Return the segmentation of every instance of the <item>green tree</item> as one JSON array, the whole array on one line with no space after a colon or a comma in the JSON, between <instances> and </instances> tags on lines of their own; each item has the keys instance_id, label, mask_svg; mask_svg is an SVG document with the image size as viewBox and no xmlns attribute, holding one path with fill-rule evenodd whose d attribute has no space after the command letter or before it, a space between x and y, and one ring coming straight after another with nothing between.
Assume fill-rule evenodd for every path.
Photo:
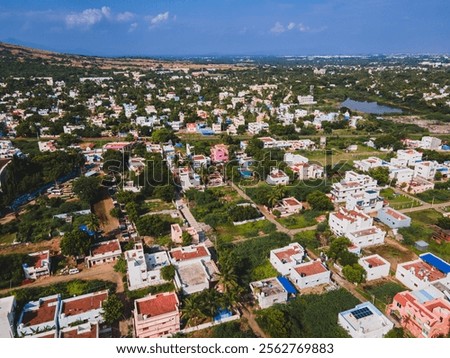
<instances>
[{"instance_id":1,"label":"green tree","mask_svg":"<svg viewBox=\"0 0 450 358\"><path fill-rule=\"evenodd\" d=\"M73 229L75 230L65 233L60 243L61 251L64 255L76 257L83 256L87 254L92 243L90 236L86 233L77 229Z\"/></svg>"},{"instance_id":2,"label":"green tree","mask_svg":"<svg viewBox=\"0 0 450 358\"><path fill-rule=\"evenodd\" d=\"M310 205L313 210L322 211L332 210L334 209L334 205L333 204L327 196L323 193L317 190L311 193L307 196L306 200Z\"/></svg>"},{"instance_id":3,"label":"green tree","mask_svg":"<svg viewBox=\"0 0 450 358\"><path fill-rule=\"evenodd\" d=\"M127 272L127 262L124 257L120 257L116 262L114 266L114 271L117 272L124 274L128 273Z\"/></svg>"},{"instance_id":4,"label":"green tree","mask_svg":"<svg viewBox=\"0 0 450 358\"><path fill-rule=\"evenodd\" d=\"M384 336L384 338L403 338L405 337L405 333L403 328L399 327L394 327L388 332Z\"/></svg>"},{"instance_id":5,"label":"green tree","mask_svg":"<svg viewBox=\"0 0 450 358\"><path fill-rule=\"evenodd\" d=\"M161 276L164 280L168 281L172 281L175 277L175 268L173 265L169 265L167 266L163 266L165 267L161 268Z\"/></svg>"},{"instance_id":6,"label":"green tree","mask_svg":"<svg viewBox=\"0 0 450 358\"><path fill-rule=\"evenodd\" d=\"M363 267L358 264L353 264L352 266L348 265L343 268L342 272L345 278L349 281L356 284L361 283L365 281L366 273L366 272Z\"/></svg>"},{"instance_id":7,"label":"green tree","mask_svg":"<svg viewBox=\"0 0 450 358\"><path fill-rule=\"evenodd\" d=\"M337 261L338 259L342 257L344 252L348 252L348 248L351 244L350 240L344 237L339 237L332 240L329 248L328 253L329 258L331 258Z\"/></svg>"},{"instance_id":8,"label":"green tree","mask_svg":"<svg viewBox=\"0 0 450 358\"><path fill-rule=\"evenodd\" d=\"M95 202L98 199L101 179L98 177L90 177L82 176L74 181L73 188L73 192L78 196L80 200L87 202L91 204Z\"/></svg>"},{"instance_id":9,"label":"green tree","mask_svg":"<svg viewBox=\"0 0 450 358\"><path fill-rule=\"evenodd\" d=\"M103 317L106 323L110 325L111 325L117 321L123 316L122 311L123 313L123 304L119 298L115 295L110 295L103 303L102 307L103 309Z\"/></svg>"},{"instance_id":10,"label":"green tree","mask_svg":"<svg viewBox=\"0 0 450 358\"><path fill-rule=\"evenodd\" d=\"M136 222L136 226L138 231L140 235L156 236L159 237L168 234L170 230L171 223L157 215L148 215L139 218Z\"/></svg>"},{"instance_id":11,"label":"green tree","mask_svg":"<svg viewBox=\"0 0 450 358\"><path fill-rule=\"evenodd\" d=\"M270 208L272 208L284 197L286 190L286 188L285 187L281 185L277 185L274 190L273 189L268 199L268 204Z\"/></svg>"},{"instance_id":12,"label":"green tree","mask_svg":"<svg viewBox=\"0 0 450 358\"><path fill-rule=\"evenodd\" d=\"M182 244L183 246L187 246L191 245L193 241L192 237L188 232L184 231L183 230L182 237Z\"/></svg>"},{"instance_id":13,"label":"green tree","mask_svg":"<svg viewBox=\"0 0 450 358\"><path fill-rule=\"evenodd\" d=\"M385 167L375 167L377 168L372 168L369 170L369 174L373 179L377 180L378 184L384 186L382 185L386 185L390 182L389 173L389 168Z\"/></svg>"}]
</instances>

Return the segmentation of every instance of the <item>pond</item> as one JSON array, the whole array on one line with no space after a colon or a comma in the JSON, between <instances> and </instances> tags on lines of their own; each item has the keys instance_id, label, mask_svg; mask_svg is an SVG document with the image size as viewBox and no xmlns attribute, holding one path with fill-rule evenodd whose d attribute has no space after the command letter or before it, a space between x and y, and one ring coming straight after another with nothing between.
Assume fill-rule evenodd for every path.
<instances>
[{"instance_id":1,"label":"pond","mask_svg":"<svg viewBox=\"0 0 450 358\"><path fill-rule=\"evenodd\" d=\"M342 101L341 106L349 108L350 110L357 111L370 114L376 114L380 115L390 113L402 113L401 109L396 108L383 105L379 105L377 102L357 101L347 98L343 103Z\"/></svg>"}]
</instances>

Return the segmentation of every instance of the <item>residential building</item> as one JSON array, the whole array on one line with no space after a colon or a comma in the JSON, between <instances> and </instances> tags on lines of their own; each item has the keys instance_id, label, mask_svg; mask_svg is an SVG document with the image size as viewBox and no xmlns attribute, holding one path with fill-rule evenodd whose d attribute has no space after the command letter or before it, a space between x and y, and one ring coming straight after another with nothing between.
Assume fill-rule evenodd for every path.
<instances>
[{"instance_id":1,"label":"residential building","mask_svg":"<svg viewBox=\"0 0 450 358\"><path fill-rule=\"evenodd\" d=\"M85 258L85 262L88 267L90 267L106 263L114 262L116 260L121 256L122 252L119 241L117 239L115 240L101 242L92 246L90 250L90 255Z\"/></svg>"},{"instance_id":2,"label":"residential building","mask_svg":"<svg viewBox=\"0 0 450 358\"><path fill-rule=\"evenodd\" d=\"M176 292L167 292L155 295L151 295L140 299L135 300L133 314L134 320L135 336L138 338L154 338L171 335L179 331L180 329L180 320L179 301Z\"/></svg>"},{"instance_id":3,"label":"residential building","mask_svg":"<svg viewBox=\"0 0 450 358\"><path fill-rule=\"evenodd\" d=\"M429 136L423 136L420 143L420 148L430 150L439 150L442 144L442 140L438 138Z\"/></svg>"},{"instance_id":4,"label":"residential building","mask_svg":"<svg viewBox=\"0 0 450 358\"><path fill-rule=\"evenodd\" d=\"M211 161L214 163L224 163L229 161L229 157L228 146L223 144L217 144L210 149L211 155Z\"/></svg>"},{"instance_id":5,"label":"residential building","mask_svg":"<svg viewBox=\"0 0 450 358\"><path fill-rule=\"evenodd\" d=\"M358 193L347 197L346 204L346 210L353 210L357 209L367 214L377 212L382 208L384 203L384 199L380 195L380 188L365 190L364 192Z\"/></svg>"},{"instance_id":6,"label":"residential building","mask_svg":"<svg viewBox=\"0 0 450 358\"><path fill-rule=\"evenodd\" d=\"M365 270L367 274L365 279L368 281L379 279L383 277L389 277L390 263L379 255L375 254L369 256L363 257L358 260L358 262Z\"/></svg>"},{"instance_id":7,"label":"residential building","mask_svg":"<svg viewBox=\"0 0 450 358\"><path fill-rule=\"evenodd\" d=\"M15 296L7 296L9 297L0 298L0 338L14 338L15 334L15 317L16 301Z\"/></svg>"},{"instance_id":8,"label":"residential building","mask_svg":"<svg viewBox=\"0 0 450 358\"><path fill-rule=\"evenodd\" d=\"M406 191L411 194L416 194L424 192L430 190L434 189L434 183L426 180L419 177L414 177L408 184L404 189Z\"/></svg>"},{"instance_id":9,"label":"residential building","mask_svg":"<svg viewBox=\"0 0 450 358\"><path fill-rule=\"evenodd\" d=\"M289 153L285 153L284 156L284 162L289 166L297 164L306 163L310 162L309 161L309 159L301 155L297 154Z\"/></svg>"},{"instance_id":10,"label":"residential building","mask_svg":"<svg viewBox=\"0 0 450 358\"><path fill-rule=\"evenodd\" d=\"M331 191L332 200L338 203L346 202L347 198L353 195L358 194L367 190L373 190L377 188L377 181L371 177L367 175L359 174L353 171L347 171L343 180L338 183L333 184Z\"/></svg>"},{"instance_id":11,"label":"residential building","mask_svg":"<svg viewBox=\"0 0 450 358\"><path fill-rule=\"evenodd\" d=\"M132 157L134 158L129 158L128 164L129 168L129 170L133 172L137 175L141 174L144 170L146 163L146 162L145 158L139 157Z\"/></svg>"},{"instance_id":12,"label":"residential building","mask_svg":"<svg viewBox=\"0 0 450 358\"><path fill-rule=\"evenodd\" d=\"M171 238L172 242L179 244L183 243L182 242L182 233L183 233L180 225L178 224L172 224L171 227Z\"/></svg>"},{"instance_id":13,"label":"residential building","mask_svg":"<svg viewBox=\"0 0 450 358\"><path fill-rule=\"evenodd\" d=\"M58 310L58 328L61 329L76 326L74 325L90 323L100 325L104 325L103 312L103 306L104 302L108 297L108 290L104 290L65 299L61 301Z\"/></svg>"},{"instance_id":14,"label":"residential building","mask_svg":"<svg viewBox=\"0 0 450 358\"><path fill-rule=\"evenodd\" d=\"M375 245L383 244L386 233L382 230L375 226L368 227L370 228L350 232L345 235L352 243L362 248Z\"/></svg>"},{"instance_id":15,"label":"residential building","mask_svg":"<svg viewBox=\"0 0 450 358\"><path fill-rule=\"evenodd\" d=\"M348 210L341 207L338 212L333 212L329 214L329 224L330 228L336 236L345 236L347 233L351 232L370 228L373 224L373 219L369 216L363 212L358 209L352 210Z\"/></svg>"},{"instance_id":16,"label":"residential building","mask_svg":"<svg viewBox=\"0 0 450 358\"><path fill-rule=\"evenodd\" d=\"M210 159L203 155L195 155L193 156L192 157L193 167L194 169L205 168L208 166Z\"/></svg>"},{"instance_id":17,"label":"residential building","mask_svg":"<svg viewBox=\"0 0 450 358\"><path fill-rule=\"evenodd\" d=\"M29 254L28 256L32 259L33 263L29 264L25 263L22 265L26 279L30 279L35 280L40 277L50 276L50 254L49 250L45 250L47 251L43 251Z\"/></svg>"},{"instance_id":18,"label":"residential building","mask_svg":"<svg viewBox=\"0 0 450 358\"><path fill-rule=\"evenodd\" d=\"M292 243L282 248L271 250L270 255L270 261L272 265L280 274L285 276L290 273L290 269L302 263L304 259L306 254L304 248L298 243Z\"/></svg>"},{"instance_id":19,"label":"residential building","mask_svg":"<svg viewBox=\"0 0 450 358\"><path fill-rule=\"evenodd\" d=\"M359 160L355 160L354 163L354 167L359 170L366 172L367 172L371 169L372 169L385 165L385 162L381 159L377 157L368 157L370 158Z\"/></svg>"},{"instance_id":20,"label":"residential building","mask_svg":"<svg viewBox=\"0 0 450 358\"><path fill-rule=\"evenodd\" d=\"M422 153L417 151L413 149L407 149L405 150L398 150L397 153L397 158L400 160L405 160L407 166L415 166L416 163L422 161Z\"/></svg>"},{"instance_id":21,"label":"residential building","mask_svg":"<svg viewBox=\"0 0 450 358\"><path fill-rule=\"evenodd\" d=\"M437 162L431 161L423 161L416 164L414 168L414 177L419 177L423 179L433 181L437 170L438 164Z\"/></svg>"},{"instance_id":22,"label":"residential building","mask_svg":"<svg viewBox=\"0 0 450 358\"><path fill-rule=\"evenodd\" d=\"M289 176L281 170L276 168L274 168L274 170L273 168L268 176L267 174L266 182L270 185L285 185L289 184Z\"/></svg>"},{"instance_id":23,"label":"residential building","mask_svg":"<svg viewBox=\"0 0 450 358\"><path fill-rule=\"evenodd\" d=\"M378 211L377 218L383 223L388 226L392 229L396 229L404 227L409 227L411 224L411 218L400 212L396 210L389 207L384 207Z\"/></svg>"},{"instance_id":24,"label":"residential building","mask_svg":"<svg viewBox=\"0 0 450 358\"><path fill-rule=\"evenodd\" d=\"M96 323L87 322L82 324L71 327L67 327L60 330L58 337L61 338L99 338L99 325Z\"/></svg>"},{"instance_id":25,"label":"residential building","mask_svg":"<svg viewBox=\"0 0 450 358\"><path fill-rule=\"evenodd\" d=\"M17 333L18 337L34 336L34 335L45 332L48 334L52 333L54 336L57 329L57 319L60 302L60 295L58 294L38 299L37 301L28 302L23 309L17 323Z\"/></svg>"},{"instance_id":26,"label":"residential building","mask_svg":"<svg viewBox=\"0 0 450 358\"><path fill-rule=\"evenodd\" d=\"M288 297L288 293L286 290L276 277L266 279L259 281L251 282L250 287L254 297L258 302L260 308L263 309L267 308L277 303L282 303L287 301Z\"/></svg>"},{"instance_id":27,"label":"residential building","mask_svg":"<svg viewBox=\"0 0 450 358\"><path fill-rule=\"evenodd\" d=\"M403 183L409 183L412 181L414 174L414 170L413 170L409 168L401 167L389 166L389 178L391 181L395 180L397 185L398 186L402 184Z\"/></svg>"},{"instance_id":28,"label":"residential building","mask_svg":"<svg viewBox=\"0 0 450 358\"><path fill-rule=\"evenodd\" d=\"M324 266L320 260L317 260L299 264L299 265L289 268L290 279L295 285L301 289L311 288L319 285L326 284L330 283L330 279L331 275L330 271Z\"/></svg>"},{"instance_id":29,"label":"residential building","mask_svg":"<svg viewBox=\"0 0 450 358\"><path fill-rule=\"evenodd\" d=\"M277 141L274 139L270 137L260 137L259 140L261 140L263 143L263 148L266 149L276 148L277 146Z\"/></svg>"},{"instance_id":30,"label":"residential building","mask_svg":"<svg viewBox=\"0 0 450 358\"><path fill-rule=\"evenodd\" d=\"M252 122L248 124L248 132L253 135L254 135L258 134L263 131L268 131L269 128L269 124L265 122Z\"/></svg>"},{"instance_id":31,"label":"residential building","mask_svg":"<svg viewBox=\"0 0 450 358\"><path fill-rule=\"evenodd\" d=\"M311 180L321 178L324 176L324 171L323 167L317 164L307 163L297 163L299 164L294 164L289 167L297 176L297 179L302 180Z\"/></svg>"},{"instance_id":32,"label":"residential building","mask_svg":"<svg viewBox=\"0 0 450 358\"><path fill-rule=\"evenodd\" d=\"M273 211L278 211L280 217L285 217L298 213L302 210L303 206L304 205L300 202L294 197L288 197L290 198L285 198L283 199L273 207L272 212L273 213L275 212Z\"/></svg>"},{"instance_id":33,"label":"residential building","mask_svg":"<svg viewBox=\"0 0 450 358\"><path fill-rule=\"evenodd\" d=\"M177 288L187 295L192 293L199 292L212 287L218 282L219 276L218 278L219 271L215 263L211 258L208 248L203 244L197 244L199 245L194 245L172 249L169 253L172 264L175 266L176 272L174 281Z\"/></svg>"},{"instance_id":34,"label":"residential building","mask_svg":"<svg viewBox=\"0 0 450 358\"><path fill-rule=\"evenodd\" d=\"M381 338L393 328L394 324L370 302L365 302L355 306L355 307L349 310L339 313L338 318L338 322L348 333L352 338Z\"/></svg>"},{"instance_id":35,"label":"residential building","mask_svg":"<svg viewBox=\"0 0 450 358\"><path fill-rule=\"evenodd\" d=\"M149 254L144 252L142 243L136 243L134 249L125 252L125 258L127 262L127 282L129 290L135 290L154 285L159 285L166 282L161 275L161 269L170 264L170 261L166 251L163 251Z\"/></svg>"},{"instance_id":36,"label":"residential building","mask_svg":"<svg viewBox=\"0 0 450 358\"><path fill-rule=\"evenodd\" d=\"M122 152L131 150L131 147L132 143L128 142L111 142L104 145L103 148L104 151L111 150L120 151Z\"/></svg>"},{"instance_id":37,"label":"residential building","mask_svg":"<svg viewBox=\"0 0 450 358\"><path fill-rule=\"evenodd\" d=\"M427 288L410 292L406 291L398 293L394 296L392 304L387 307L387 313L398 318L402 327L415 337L420 338L427 338L444 337L448 335L450 331L450 303L447 298L438 296L431 286Z\"/></svg>"},{"instance_id":38,"label":"residential building","mask_svg":"<svg viewBox=\"0 0 450 358\"><path fill-rule=\"evenodd\" d=\"M314 97L311 95L307 95L303 96L299 95L298 97L297 95L297 99L300 105L313 105L317 103L318 102L314 101Z\"/></svg>"},{"instance_id":39,"label":"residential building","mask_svg":"<svg viewBox=\"0 0 450 358\"><path fill-rule=\"evenodd\" d=\"M39 150L42 152L53 152L57 150L57 148L54 141L52 140L46 142L40 141L38 143Z\"/></svg>"},{"instance_id":40,"label":"residential building","mask_svg":"<svg viewBox=\"0 0 450 358\"><path fill-rule=\"evenodd\" d=\"M450 269L450 265L436 256L430 253L426 253L419 256L419 259L403 263L397 265L396 276L395 276L399 281L412 290L418 289L422 289L430 285L430 283L449 277Z\"/></svg>"}]
</instances>

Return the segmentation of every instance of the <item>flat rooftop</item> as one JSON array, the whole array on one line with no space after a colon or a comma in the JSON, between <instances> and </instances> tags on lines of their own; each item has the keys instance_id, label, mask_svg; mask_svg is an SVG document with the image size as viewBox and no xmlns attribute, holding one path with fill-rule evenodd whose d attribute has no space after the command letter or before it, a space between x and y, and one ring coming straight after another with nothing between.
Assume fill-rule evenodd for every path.
<instances>
[{"instance_id":1,"label":"flat rooftop","mask_svg":"<svg viewBox=\"0 0 450 358\"><path fill-rule=\"evenodd\" d=\"M37 301L29 302L24 308L24 312L21 323L25 326L32 326L54 321L59 298L56 296L52 296L44 298Z\"/></svg>"},{"instance_id":2,"label":"flat rooftop","mask_svg":"<svg viewBox=\"0 0 450 358\"><path fill-rule=\"evenodd\" d=\"M195 246L190 246L178 248L174 249L170 251L170 255L174 260L179 261L184 261L205 257L210 257L209 251L207 249L204 245L199 245Z\"/></svg>"},{"instance_id":3,"label":"flat rooftop","mask_svg":"<svg viewBox=\"0 0 450 358\"><path fill-rule=\"evenodd\" d=\"M145 315L149 317L153 317L165 314L172 312L178 312L178 299L175 292L169 293L164 293L151 296L141 299L135 301L135 306L139 315Z\"/></svg>"},{"instance_id":4,"label":"flat rooftop","mask_svg":"<svg viewBox=\"0 0 450 358\"><path fill-rule=\"evenodd\" d=\"M406 270L410 271L413 270L414 275L418 278L423 281L426 277L430 283L445 277L445 274L435 268L427 263L421 260L416 261L400 265Z\"/></svg>"},{"instance_id":5,"label":"flat rooftop","mask_svg":"<svg viewBox=\"0 0 450 358\"><path fill-rule=\"evenodd\" d=\"M250 285L254 288L259 288L262 294L266 296L270 296L277 295L286 291L283 286L278 280L277 278L270 278L264 280L253 282Z\"/></svg>"},{"instance_id":6,"label":"flat rooftop","mask_svg":"<svg viewBox=\"0 0 450 358\"><path fill-rule=\"evenodd\" d=\"M93 310L99 309L102 307L102 303L108 298L108 291L102 291L100 292L94 293L76 297L67 299L62 301L62 307L61 312L66 316L72 316L84 313Z\"/></svg>"},{"instance_id":7,"label":"flat rooftop","mask_svg":"<svg viewBox=\"0 0 450 358\"><path fill-rule=\"evenodd\" d=\"M298 266L294 267L294 270L302 276L302 275L306 276L310 276L318 274L325 272L327 272L327 270L320 261L314 261L310 262L301 264Z\"/></svg>"}]
</instances>

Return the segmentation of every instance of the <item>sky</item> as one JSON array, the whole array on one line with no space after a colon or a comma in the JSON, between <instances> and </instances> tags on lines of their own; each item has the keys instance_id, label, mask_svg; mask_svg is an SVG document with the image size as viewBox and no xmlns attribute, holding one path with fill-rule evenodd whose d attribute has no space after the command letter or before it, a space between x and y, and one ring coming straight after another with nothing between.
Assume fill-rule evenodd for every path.
<instances>
[{"instance_id":1,"label":"sky","mask_svg":"<svg viewBox=\"0 0 450 358\"><path fill-rule=\"evenodd\" d=\"M103 56L182 56L235 55L346 55L423 53L450 54L450 0L125 0L19 0L1 0L0 5L0 41L61 52Z\"/></svg>"}]
</instances>

